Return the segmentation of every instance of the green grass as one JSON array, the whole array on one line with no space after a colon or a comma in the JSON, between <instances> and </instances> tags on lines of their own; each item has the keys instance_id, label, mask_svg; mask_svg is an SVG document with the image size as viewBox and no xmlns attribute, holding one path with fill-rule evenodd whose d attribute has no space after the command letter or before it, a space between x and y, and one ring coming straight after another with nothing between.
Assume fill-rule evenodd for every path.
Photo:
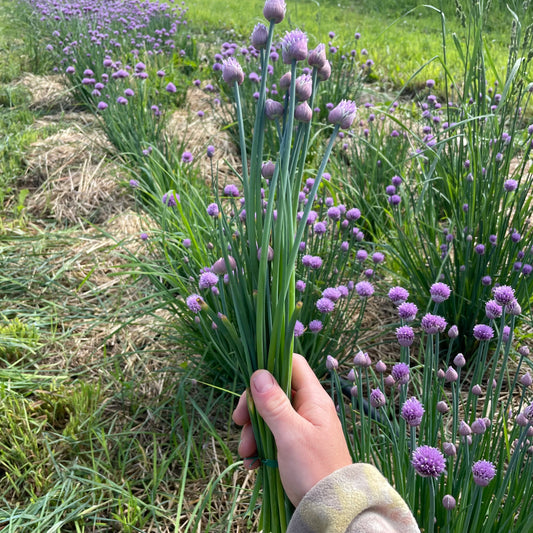
<instances>
[{"instance_id":1,"label":"green grass","mask_svg":"<svg viewBox=\"0 0 533 533\"><path fill-rule=\"evenodd\" d=\"M431 62L412 80L414 87L422 85L426 79L444 80L444 72L438 61L430 61L436 57L442 57L442 41L441 32L443 20L437 11L426 6L432 2L412 1L395 2L391 0L382 2L345 0L341 1L287 0L287 18L279 27L280 32L297 26L308 32L311 45L328 41L328 32L334 31L336 35L332 44L345 46L349 50L355 46L354 32L361 32L361 38L357 43L357 49L366 48L374 62L380 83L386 87L400 88L409 81L422 65ZM237 0L213 0L208 6L201 0L189 0L191 25L196 29L209 28L224 28L229 31L225 39L234 39L238 36L248 39L254 25L258 22L264 22L261 14L264 1L254 0L244 3ZM499 2L494 2L489 20L491 24L487 42L499 75L503 73L506 66L509 29L511 24L511 15ZM462 39L463 31L460 22L455 16L454 2L446 1L443 3L444 17L448 38L448 65L458 64L458 57L451 41L451 33L457 33ZM530 13L521 19L524 28L532 21ZM441 1L432 3L439 9Z\"/></svg>"}]
</instances>

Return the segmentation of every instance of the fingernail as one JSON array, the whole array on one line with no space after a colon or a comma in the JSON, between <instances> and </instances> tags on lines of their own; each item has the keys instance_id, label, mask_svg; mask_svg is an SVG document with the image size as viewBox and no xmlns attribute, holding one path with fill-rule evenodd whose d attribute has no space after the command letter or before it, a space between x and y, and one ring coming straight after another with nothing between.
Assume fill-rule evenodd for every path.
<instances>
[{"instance_id":1,"label":"fingernail","mask_svg":"<svg viewBox=\"0 0 533 533\"><path fill-rule=\"evenodd\" d=\"M255 391L259 393L264 393L271 389L275 382L273 377L268 371L264 370L259 370L253 375L253 379L252 384Z\"/></svg>"}]
</instances>

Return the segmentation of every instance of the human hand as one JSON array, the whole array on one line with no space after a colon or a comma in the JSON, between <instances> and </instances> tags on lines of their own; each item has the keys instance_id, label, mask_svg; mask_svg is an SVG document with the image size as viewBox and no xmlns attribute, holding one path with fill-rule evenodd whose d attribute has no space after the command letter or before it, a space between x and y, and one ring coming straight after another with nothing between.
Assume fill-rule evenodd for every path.
<instances>
[{"instance_id":1,"label":"human hand","mask_svg":"<svg viewBox=\"0 0 533 533\"><path fill-rule=\"evenodd\" d=\"M292 404L269 372L265 370L257 370L251 377L250 389L256 409L269 427L275 439L278 453L277 458L282 483L287 494L292 503L297 506L305 494L322 479L337 470L352 463L338 416L333 402L316 377L304 357L294 353L292 381L293 400ZM233 415L234 422L243 426L238 452L243 458L250 458L257 454L257 449L246 401L246 392L241 397ZM256 468L260 464L254 459L245 459L245 467Z\"/></svg>"}]
</instances>

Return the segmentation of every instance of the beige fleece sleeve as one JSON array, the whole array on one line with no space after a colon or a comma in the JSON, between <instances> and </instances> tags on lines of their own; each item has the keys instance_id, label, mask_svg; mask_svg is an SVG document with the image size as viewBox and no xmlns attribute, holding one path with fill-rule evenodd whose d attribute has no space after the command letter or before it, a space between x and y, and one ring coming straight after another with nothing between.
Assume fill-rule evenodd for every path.
<instances>
[{"instance_id":1,"label":"beige fleece sleeve","mask_svg":"<svg viewBox=\"0 0 533 533\"><path fill-rule=\"evenodd\" d=\"M333 473L316 484L306 495L298 506L288 526L287 533L421 533L406 503L376 468L370 464L358 463L343 468Z\"/></svg>"}]
</instances>

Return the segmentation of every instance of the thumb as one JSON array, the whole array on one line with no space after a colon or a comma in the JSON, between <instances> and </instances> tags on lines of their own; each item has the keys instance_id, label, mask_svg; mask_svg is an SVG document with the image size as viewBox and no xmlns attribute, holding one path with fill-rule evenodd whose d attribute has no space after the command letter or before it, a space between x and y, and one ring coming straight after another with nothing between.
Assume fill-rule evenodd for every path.
<instances>
[{"instance_id":1,"label":"thumb","mask_svg":"<svg viewBox=\"0 0 533 533\"><path fill-rule=\"evenodd\" d=\"M257 370L251 377L251 390L255 407L257 411L269 427L277 442L282 435L287 433L288 428L294 425L298 416L291 404L289 399L275 380L271 373L266 370Z\"/></svg>"}]
</instances>

